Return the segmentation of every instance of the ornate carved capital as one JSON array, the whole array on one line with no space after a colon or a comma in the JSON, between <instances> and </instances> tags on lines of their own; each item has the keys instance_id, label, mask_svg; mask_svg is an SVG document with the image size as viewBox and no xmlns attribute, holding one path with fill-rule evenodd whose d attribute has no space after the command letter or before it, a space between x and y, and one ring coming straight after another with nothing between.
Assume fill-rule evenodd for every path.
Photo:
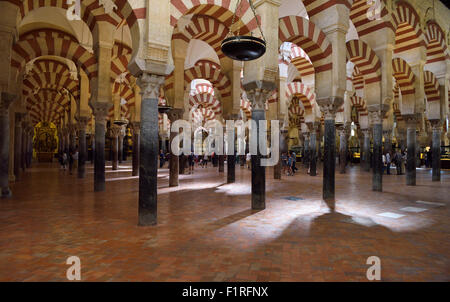
<instances>
[{"instance_id":1,"label":"ornate carved capital","mask_svg":"<svg viewBox=\"0 0 450 302\"><path fill-rule=\"evenodd\" d=\"M369 121L371 125L380 124L382 124L387 112L388 112L389 108L388 104L384 104L380 106L379 104L375 104L373 105L369 105L367 108L369 117Z\"/></svg>"},{"instance_id":2,"label":"ornate carved capital","mask_svg":"<svg viewBox=\"0 0 450 302\"><path fill-rule=\"evenodd\" d=\"M118 125L112 125L110 129L111 133L111 136L115 138L117 138L120 134L122 127Z\"/></svg>"},{"instance_id":3,"label":"ornate carved capital","mask_svg":"<svg viewBox=\"0 0 450 302\"><path fill-rule=\"evenodd\" d=\"M91 105L95 119L96 123L102 123L106 124L106 117L107 119L109 109L112 105L111 103L103 102L96 102Z\"/></svg>"},{"instance_id":4,"label":"ornate carved capital","mask_svg":"<svg viewBox=\"0 0 450 302\"><path fill-rule=\"evenodd\" d=\"M167 113L167 115L169 119L172 123L177 120L181 119L183 115L184 111L183 109L177 108L171 108Z\"/></svg>"},{"instance_id":5,"label":"ornate carved capital","mask_svg":"<svg viewBox=\"0 0 450 302\"><path fill-rule=\"evenodd\" d=\"M416 114L409 114L405 115L402 115L403 118L408 129L410 129L412 128L416 129L418 119L418 115Z\"/></svg>"},{"instance_id":6,"label":"ornate carved capital","mask_svg":"<svg viewBox=\"0 0 450 302\"><path fill-rule=\"evenodd\" d=\"M8 115L9 113L9 107L11 103L15 101L16 97L16 95L10 94L5 92L1 92L0 97L0 115Z\"/></svg>"},{"instance_id":7,"label":"ornate carved capital","mask_svg":"<svg viewBox=\"0 0 450 302\"><path fill-rule=\"evenodd\" d=\"M428 121L430 122L433 132L434 131L441 131L442 129L442 123L440 119L433 119Z\"/></svg>"},{"instance_id":8,"label":"ornate carved capital","mask_svg":"<svg viewBox=\"0 0 450 302\"><path fill-rule=\"evenodd\" d=\"M78 117L77 129L80 130L78 131L85 130L87 126L90 119L90 117L85 116L82 116Z\"/></svg>"},{"instance_id":9,"label":"ornate carved capital","mask_svg":"<svg viewBox=\"0 0 450 302\"><path fill-rule=\"evenodd\" d=\"M276 88L275 83L264 81L254 81L244 85L244 89L249 100L252 106L252 110L265 110L265 105L266 101L270 96L272 92Z\"/></svg>"},{"instance_id":10,"label":"ornate carved capital","mask_svg":"<svg viewBox=\"0 0 450 302\"><path fill-rule=\"evenodd\" d=\"M316 100L317 104L319 105L320 109L324 115L324 119L327 120L334 120L336 115L336 113L341 106L344 102L343 98L339 97L329 97L325 98L321 98Z\"/></svg>"},{"instance_id":11,"label":"ornate carved capital","mask_svg":"<svg viewBox=\"0 0 450 302\"><path fill-rule=\"evenodd\" d=\"M141 90L141 94L143 99L157 99L159 98L160 90L161 85L163 84L165 80L165 76L150 74L145 72L138 78L137 83Z\"/></svg>"},{"instance_id":12,"label":"ornate carved capital","mask_svg":"<svg viewBox=\"0 0 450 302\"><path fill-rule=\"evenodd\" d=\"M140 134L140 122L131 122L131 126L134 134Z\"/></svg>"}]
</instances>

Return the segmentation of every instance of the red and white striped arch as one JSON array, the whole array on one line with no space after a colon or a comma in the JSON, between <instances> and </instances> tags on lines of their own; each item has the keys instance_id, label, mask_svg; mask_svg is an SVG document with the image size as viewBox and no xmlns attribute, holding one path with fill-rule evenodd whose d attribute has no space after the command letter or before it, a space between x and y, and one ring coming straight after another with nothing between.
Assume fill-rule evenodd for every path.
<instances>
[{"instance_id":1,"label":"red and white striped arch","mask_svg":"<svg viewBox=\"0 0 450 302\"><path fill-rule=\"evenodd\" d=\"M309 18L310 18L322 11L323 11L335 5L341 4L346 6L346 7L350 8L351 6L352 1L346 0L303 0L303 5L304 5L307 12Z\"/></svg>"},{"instance_id":2,"label":"red and white striped arch","mask_svg":"<svg viewBox=\"0 0 450 302\"><path fill-rule=\"evenodd\" d=\"M355 90L359 90L364 89L364 78L363 76L357 67L358 66L355 66L352 75L352 83Z\"/></svg>"},{"instance_id":3,"label":"red and white striped arch","mask_svg":"<svg viewBox=\"0 0 450 302\"><path fill-rule=\"evenodd\" d=\"M202 94L197 94L189 96L189 102L190 108L198 107L200 106L202 107L211 109L214 113L216 115L220 115L222 111L220 101L215 98L212 94L206 93L200 93Z\"/></svg>"},{"instance_id":4,"label":"red and white striped arch","mask_svg":"<svg viewBox=\"0 0 450 302\"><path fill-rule=\"evenodd\" d=\"M46 72L54 73L61 77L66 76L70 76L70 71L69 67L65 64L55 60L49 59L38 59L33 62L33 70L38 73L41 72L43 73Z\"/></svg>"},{"instance_id":5,"label":"red and white striped arch","mask_svg":"<svg viewBox=\"0 0 450 302\"><path fill-rule=\"evenodd\" d=\"M420 17L412 6L408 3L404 1L398 1L397 4L396 10L393 12L392 17L396 30L395 35L395 42L394 53L398 53L406 51L420 47L425 45L423 37L423 33L420 26Z\"/></svg>"},{"instance_id":6,"label":"red and white striped arch","mask_svg":"<svg viewBox=\"0 0 450 302\"><path fill-rule=\"evenodd\" d=\"M209 108L197 108L193 110L192 109L191 115L195 123L200 123L209 121L215 119L215 115L213 111Z\"/></svg>"},{"instance_id":7,"label":"red and white striped arch","mask_svg":"<svg viewBox=\"0 0 450 302\"><path fill-rule=\"evenodd\" d=\"M125 44L115 40L112 51L111 62L111 81L114 82L120 74L125 73L128 69L128 64L131 58L132 50L129 46Z\"/></svg>"},{"instance_id":8,"label":"red and white striped arch","mask_svg":"<svg viewBox=\"0 0 450 302\"><path fill-rule=\"evenodd\" d=\"M427 29L425 35L426 44L427 52L427 64L436 62L445 61L446 59L450 59L450 56L448 52L444 31L441 28L437 23L433 21L429 21L427 24Z\"/></svg>"},{"instance_id":9,"label":"red and white striped arch","mask_svg":"<svg viewBox=\"0 0 450 302\"><path fill-rule=\"evenodd\" d=\"M307 113L312 109L315 103L316 96L313 89L310 87L300 82L292 82L286 85L286 97L289 99L294 96L297 96L302 103L304 108Z\"/></svg>"},{"instance_id":10,"label":"red and white striped arch","mask_svg":"<svg viewBox=\"0 0 450 302\"><path fill-rule=\"evenodd\" d=\"M316 73L319 73L324 71L331 70L332 66L331 59L332 47L325 35L314 23L304 18L296 16L287 16L279 19L279 46L284 42L292 42L305 51L313 65Z\"/></svg>"},{"instance_id":11,"label":"red and white striped arch","mask_svg":"<svg viewBox=\"0 0 450 302\"><path fill-rule=\"evenodd\" d=\"M113 94L119 94L121 98L125 99L127 103L128 107L129 106L133 105L135 100L135 96L134 89L133 90L130 86L123 83L122 84L117 82L115 82L113 88Z\"/></svg>"},{"instance_id":12,"label":"red and white striped arch","mask_svg":"<svg viewBox=\"0 0 450 302\"><path fill-rule=\"evenodd\" d=\"M216 19L208 16L200 15L202 16L194 16L184 30L180 31L178 27L176 27L173 34L172 39L180 39L188 43L189 43L191 39L196 39L201 40L205 42L211 46L217 54L220 60L225 56L221 49L221 44L222 40L226 38L227 34L229 33L229 29L223 24Z\"/></svg>"},{"instance_id":13,"label":"red and white striped arch","mask_svg":"<svg viewBox=\"0 0 450 302\"><path fill-rule=\"evenodd\" d=\"M364 99L358 96L354 95L355 96L350 97L350 102L353 108L354 106L358 112L360 116L364 116L369 114L368 113L365 101L364 100Z\"/></svg>"},{"instance_id":14,"label":"red and white striped arch","mask_svg":"<svg viewBox=\"0 0 450 302\"><path fill-rule=\"evenodd\" d=\"M294 44L292 44L291 51L291 63L296 67L299 72L301 77L303 77L314 74L314 68L308 56L305 51L301 48Z\"/></svg>"},{"instance_id":15,"label":"red and white striped arch","mask_svg":"<svg viewBox=\"0 0 450 302\"><path fill-rule=\"evenodd\" d=\"M393 103L393 112L396 118L396 119L398 122L403 121L403 118L400 110L399 105L398 103Z\"/></svg>"},{"instance_id":16,"label":"red and white striped arch","mask_svg":"<svg viewBox=\"0 0 450 302\"><path fill-rule=\"evenodd\" d=\"M377 2L373 1L371 3L366 0L354 0L350 10L350 18L356 29L359 37L372 33L384 28L388 28L395 32L394 25L391 16L385 6L385 3L382 1ZM380 3L380 18L372 17L369 20L368 16L371 16L370 11L368 15L368 10L371 5L376 5L375 3Z\"/></svg>"},{"instance_id":17,"label":"red and white striped arch","mask_svg":"<svg viewBox=\"0 0 450 302\"><path fill-rule=\"evenodd\" d=\"M346 55L347 59L354 63L357 67L359 71L363 76L365 84L373 83L381 81L381 63L379 59L375 53L367 44L360 40L351 40L346 43L347 52Z\"/></svg>"},{"instance_id":18,"label":"red and white striped arch","mask_svg":"<svg viewBox=\"0 0 450 302\"><path fill-rule=\"evenodd\" d=\"M406 61L400 58L396 58L392 60L393 71L393 75L400 89L402 96L408 95L412 95L415 93L414 82L415 77L410 67Z\"/></svg>"},{"instance_id":19,"label":"red and white striped arch","mask_svg":"<svg viewBox=\"0 0 450 302\"><path fill-rule=\"evenodd\" d=\"M68 110L69 103L67 98L53 90L49 89L42 89L36 94L29 95L26 99L26 107L32 119L35 123L42 121L54 122L54 123L58 122L59 118L64 115L64 112Z\"/></svg>"},{"instance_id":20,"label":"red and white striped arch","mask_svg":"<svg viewBox=\"0 0 450 302\"><path fill-rule=\"evenodd\" d=\"M185 78L185 87L191 83L195 79L203 79L207 80L212 83L214 87L218 90L222 98L226 97L231 96L231 83L227 76L223 73L222 73L220 69L215 68L212 64L207 64L205 63L191 68L186 70L185 71L184 80Z\"/></svg>"},{"instance_id":21,"label":"red and white striped arch","mask_svg":"<svg viewBox=\"0 0 450 302\"><path fill-rule=\"evenodd\" d=\"M19 70L23 69L26 63L38 57L45 56L60 56L72 60L76 65L80 65L90 79L97 76L97 61L94 55L82 46L70 35L60 31L52 30L35 30L21 35L18 41L13 45L12 49L11 66L19 69Z\"/></svg>"},{"instance_id":22,"label":"red and white striped arch","mask_svg":"<svg viewBox=\"0 0 450 302\"><path fill-rule=\"evenodd\" d=\"M197 94L206 93L214 96L214 90L213 86L209 83L203 82L202 83L198 83L195 88L195 93Z\"/></svg>"},{"instance_id":23,"label":"red and white striped arch","mask_svg":"<svg viewBox=\"0 0 450 302\"><path fill-rule=\"evenodd\" d=\"M227 27L230 27L233 20L233 15L236 10L236 5L239 0L170 0L171 4L171 12L170 21L172 26L176 26L179 19L184 15L192 14L197 15L205 15L216 19L222 23ZM235 21L240 29L240 34L246 34L257 28L257 22L249 5L248 1L241 1L241 5L237 10L236 19Z\"/></svg>"},{"instance_id":24,"label":"red and white striped arch","mask_svg":"<svg viewBox=\"0 0 450 302\"><path fill-rule=\"evenodd\" d=\"M439 83L438 82L434 74L430 71L424 71L424 88L427 101L427 102L440 101Z\"/></svg>"},{"instance_id":25,"label":"red and white striped arch","mask_svg":"<svg viewBox=\"0 0 450 302\"><path fill-rule=\"evenodd\" d=\"M26 95L33 94L36 90L43 89L52 89L56 91L60 91L64 88L68 90L77 100L80 93L79 82L74 80L67 76L60 77L58 74L46 72L44 73L37 73L33 72L23 80L23 94Z\"/></svg>"}]
</instances>

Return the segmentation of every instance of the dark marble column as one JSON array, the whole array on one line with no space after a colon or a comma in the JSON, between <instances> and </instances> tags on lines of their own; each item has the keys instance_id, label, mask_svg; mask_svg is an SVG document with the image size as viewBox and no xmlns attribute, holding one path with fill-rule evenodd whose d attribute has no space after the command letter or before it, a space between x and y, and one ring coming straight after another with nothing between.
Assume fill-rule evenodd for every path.
<instances>
[{"instance_id":1,"label":"dark marble column","mask_svg":"<svg viewBox=\"0 0 450 302\"><path fill-rule=\"evenodd\" d=\"M309 166L310 176L316 176L317 174L317 134L318 126L319 126L317 122L313 122L315 123L308 123L308 127L310 131L309 150Z\"/></svg>"},{"instance_id":2,"label":"dark marble column","mask_svg":"<svg viewBox=\"0 0 450 302\"><path fill-rule=\"evenodd\" d=\"M219 155L218 158L218 171L219 173L223 173L224 171L224 155Z\"/></svg>"},{"instance_id":3,"label":"dark marble column","mask_svg":"<svg viewBox=\"0 0 450 302\"><path fill-rule=\"evenodd\" d=\"M174 187L179 185L179 181L178 177L179 173L179 157L170 152L169 167L169 185L170 187ZM181 118L183 113L183 109L171 109L168 113L168 117L171 122L172 123ZM171 145L173 140L176 136L178 133L174 132L170 132L170 139L169 148L171 148Z\"/></svg>"},{"instance_id":4,"label":"dark marble column","mask_svg":"<svg viewBox=\"0 0 450 302\"><path fill-rule=\"evenodd\" d=\"M404 115L404 119L406 123L407 127L407 149L406 170L406 184L412 186L416 186L416 129L417 117L414 113L410 115Z\"/></svg>"},{"instance_id":5,"label":"dark marble column","mask_svg":"<svg viewBox=\"0 0 450 302\"><path fill-rule=\"evenodd\" d=\"M78 176L78 178L84 178L85 176L85 164L87 156L86 139L86 129L89 119L89 117L79 117L77 127L78 125L79 149L78 168L77 172Z\"/></svg>"},{"instance_id":6,"label":"dark marble column","mask_svg":"<svg viewBox=\"0 0 450 302\"><path fill-rule=\"evenodd\" d=\"M391 152L392 150L392 129L388 130L383 130L384 144L384 151L387 152Z\"/></svg>"},{"instance_id":7,"label":"dark marble column","mask_svg":"<svg viewBox=\"0 0 450 302\"><path fill-rule=\"evenodd\" d=\"M33 151L33 141L34 127L32 126L30 126L28 130L28 141L27 139L28 144L27 149L26 168L31 168Z\"/></svg>"},{"instance_id":8,"label":"dark marble column","mask_svg":"<svg viewBox=\"0 0 450 302\"><path fill-rule=\"evenodd\" d=\"M347 158L347 152L348 146L347 148L348 134L348 126L344 125L340 125L338 130L339 134L340 141L339 152L340 173L341 174L345 174L346 172Z\"/></svg>"},{"instance_id":9,"label":"dark marble column","mask_svg":"<svg viewBox=\"0 0 450 302\"><path fill-rule=\"evenodd\" d=\"M310 153L310 134L309 132L305 132L302 134L304 137L304 156L303 163L306 168L309 167Z\"/></svg>"},{"instance_id":10,"label":"dark marble column","mask_svg":"<svg viewBox=\"0 0 450 302\"><path fill-rule=\"evenodd\" d=\"M362 160L362 166L363 170L367 172L370 171L370 130L368 129L362 129L362 132L364 136L363 141Z\"/></svg>"},{"instance_id":11,"label":"dark marble column","mask_svg":"<svg viewBox=\"0 0 450 302\"><path fill-rule=\"evenodd\" d=\"M15 117L14 146L14 169L15 179L16 181L20 180L22 156L22 133L23 135L22 126L22 120L25 114L23 113L15 113Z\"/></svg>"},{"instance_id":12,"label":"dark marble column","mask_svg":"<svg viewBox=\"0 0 450 302\"><path fill-rule=\"evenodd\" d=\"M343 99L339 97L332 97L328 98L316 99L324 116L324 151L323 174L323 199L326 200L335 198L335 176L336 154L336 138L335 119L335 115L338 109L343 103Z\"/></svg>"},{"instance_id":13,"label":"dark marble column","mask_svg":"<svg viewBox=\"0 0 450 302\"><path fill-rule=\"evenodd\" d=\"M123 159L123 146L124 134L124 130L121 126L121 130L118 137L118 157L119 163L122 163Z\"/></svg>"},{"instance_id":14,"label":"dark marble column","mask_svg":"<svg viewBox=\"0 0 450 302\"><path fill-rule=\"evenodd\" d=\"M369 116L369 120L373 128L373 154L372 161L373 169L372 186L372 190L382 192L382 177L383 173L382 150L382 144L383 132L382 125L384 116L390 107L386 104L381 105L375 104L368 106Z\"/></svg>"},{"instance_id":15,"label":"dark marble column","mask_svg":"<svg viewBox=\"0 0 450 302\"><path fill-rule=\"evenodd\" d=\"M164 83L165 77L144 73L139 77L138 84L141 89L142 100L141 107L141 125L140 148L139 179L139 219L138 226L144 226L155 225L157 222L157 175L159 147L158 122L158 102L160 86Z\"/></svg>"},{"instance_id":16,"label":"dark marble column","mask_svg":"<svg viewBox=\"0 0 450 302\"><path fill-rule=\"evenodd\" d=\"M235 168L236 156L234 155L227 155L227 183L234 183L235 181Z\"/></svg>"},{"instance_id":17,"label":"dark marble column","mask_svg":"<svg viewBox=\"0 0 450 302\"><path fill-rule=\"evenodd\" d=\"M441 167L441 135L442 125L440 120L430 120L430 121L432 125L432 160L432 181L440 181Z\"/></svg>"},{"instance_id":18,"label":"dark marble column","mask_svg":"<svg viewBox=\"0 0 450 302\"><path fill-rule=\"evenodd\" d=\"M133 122L132 125L133 134L132 165L132 176L136 176L139 175L139 161L140 153L139 155L140 145L140 122Z\"/></svg>"},{"instance_id":19,"label":"dark marble column","mask_svg":"<svg viewBox=\"0 0 450 302\"><path fill-rule=\"evenodd\" d=\"M94 135L91 135L91 147L92 151L91 164L94 164L95 162L95 132Z\"/></svg>"},{"instance_id":20,"label":"dark marble column","mask_svg":"<svg viewBox=\"0 0 450 302\"><path fill-rule=\"evenodd\" d=\"M280 128L279 145L279 159L277 165L275 165L274 170L274 179L282 180L282 162L281 157L283 153L287 153L288 151L288 130L284 128ZM281 124L284 121L280 121Z\"/></svg>"},{"instance_id":21,"label":"dark marble column","mask_svg":"<svg viewBox=\"0 0 450 302\"><path fill-rule=\"evenodd\" d=\"M121 130L121 127L117 125L113 125L111 128L112 142L112 170L116 170L118 169L119 155L119 134Z\"/></svg>"},{"instance_id":22,"label":"dark marble column","mask_svg":"<svg viewBox=\"0 0 450 302\"><path fill-rule=\"evenodd\" d=\"M251 170L252 182L251 180L252 188L252 210L261 210L266 208L265 199L265 191L266 187L265 182L265 166L261 166L261 154L259 150L259 146L261 143L259 139L259 133L260 129L259 122L261 120L265 120L265 103L270 94L275 88L275 84L270 82L260 81L254 81L244 85L244 88L252 105L252 119L256 122L258 134L257 141L257 154L251 156Z\"/></svg>"},{"instance_id":23,"label":"dark marble column","mask_svg":"<svg viewBox=\"0 0 450 302\"><path fill-rule=\"evenodd\" d=\"M22 172L25 172L26 165L27 147L28 142L27 141L27 134L28 122L23 122L22 125L22 143L21 148L22 146L21 155L21 161L20 165L21 165Z\"/></svg>"},{"instance_id":24,"label":"dark marble column","mask_svg":"<svg viewBox=\"0 0 450 302\"><path fill-rule=\"evenodd\" d=\"M101 191L105 191L105 143L106 121L108 111L112 104L104 102L97 102L92 105L95 118L95 152L94 175L94 191L98 192Z\"/></svg>"},{"instance_id":25,"label":"dark marble column","mask_svg":"<svg viewBox=\"0 0 450 302\"><path fill-rule=\"evenodd\" d=\"M15 96L2 91L0 94L0 195L1 198L6 198L11 196L11 191L9 187L9 158L10 136L10 131L9 110L10 104L15 100Z\"/></svg>"}]
</instances>

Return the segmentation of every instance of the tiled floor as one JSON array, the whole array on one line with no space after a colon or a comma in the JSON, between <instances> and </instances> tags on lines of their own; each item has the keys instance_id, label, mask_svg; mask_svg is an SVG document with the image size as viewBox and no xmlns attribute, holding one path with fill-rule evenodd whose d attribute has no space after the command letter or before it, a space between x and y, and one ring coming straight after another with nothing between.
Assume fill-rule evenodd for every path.
<instances>
[{"instance_id":1,"label":"tiled floor","mask_svg":"<svg viewBox=\"0 0 450 302\"><path fill-rule=\"evenodd\" d=\"M92 184L93 170L89 164L87 178L82 180L58 170L56 164L35 164L24 176L22 181L12 186L14 197L0 202L0 281L66 281L66 259L73 254L81 259L81 278L86 281L303 281L366 281L367 259L370 255L381 258L381 278L385 281L450 281L450 211L450 172L443 172L441 183L431 182L430 170L417 170L417 187L406 187L405 176L384 176L384 193L371 192L371 175L352 166L346 175L336 174L336 202L327 204L321 201L322 177L309 177L303 169L294 177L283 177L283 181L273 181L271 168L267 172L267 210L257 212L250 210L250 173L246 168L236 167L237 184L229 185L223 183L227 174L220 174L212 167L206 169L196 168L195 175L180 175L180 187L168 188L168 169L162 169L159 173L158 225L154 227L137 227L138 178L130 176L130 163L123 163L120 172L107 171L106 192L94 193ZM396 219L377 215L387 212L405 216ZM403 211L405 207L425 208L423 212Z\"/></svg>"}]
</instances>

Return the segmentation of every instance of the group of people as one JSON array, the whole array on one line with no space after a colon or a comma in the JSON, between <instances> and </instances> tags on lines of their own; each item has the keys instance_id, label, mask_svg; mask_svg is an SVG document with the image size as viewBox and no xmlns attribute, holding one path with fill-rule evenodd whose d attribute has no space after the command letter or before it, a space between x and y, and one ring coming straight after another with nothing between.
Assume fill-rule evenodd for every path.
<instances>
[{"instance_id":1,"label":"group of people","mask_svg":"<svg viewBox=\"0 0 450 302\"><path fill-rule=\"evenodd\" d=\"M386 170L387 175L388 175L392 174L390 173L391 165L394 164L396 168L397 174L397 175L401 175L404 174L405 168L405 163L407 156L407 151L402 151L398 150L394 152L392 151L391 151L383 153L382 157L383 167L383 175L385 170Z\"/></svg>"},{"instance_id":2,"label":"group of people","mask_svg":"<svg viewBox=\"0 0 450 302\"><path fill-rule=\"evenodd\" d=\"M76 169L78 165L78 154L79 156L78 148L73 149L75 150L68 150L66 149L60 152L58 156L59 162L62 170L66 172L67 168L69 169L69 173L72 175L74 169Z\"/></svg>"},{"instance_id":3,"label":"group of people","mask_svg":"<svg viewBox=\"0 0 450 302\"><path fill-rule=\"evenodd\" d=\"M281 158L282 163L282 167L283 173L287 175L288 176L293 176L298 169L296 166L296 153L292 151L292 152L285 153L287 152L282 153Z\"/></svg>"}]
</instances>

